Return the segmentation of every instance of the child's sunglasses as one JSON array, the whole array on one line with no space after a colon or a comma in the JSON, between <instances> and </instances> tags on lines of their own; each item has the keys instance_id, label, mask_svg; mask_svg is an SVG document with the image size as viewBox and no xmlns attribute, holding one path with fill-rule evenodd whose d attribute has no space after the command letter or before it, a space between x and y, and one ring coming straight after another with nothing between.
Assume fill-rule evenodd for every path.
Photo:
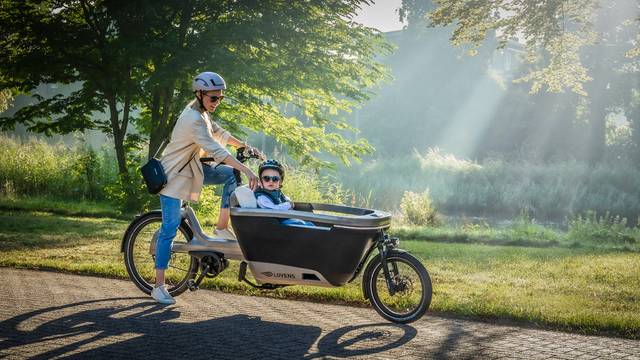
<instances>
[{"instance_id":1,"label":"child's sunglasses","mask_svg":"<svg viewBox=\"0 0 640 360\"><path fill-rule=\"evenodd\" d=\"M266 182L276 182L280 181L281 178L278 176L262 176L262 180Z\"/></svg>"}]
</instances>

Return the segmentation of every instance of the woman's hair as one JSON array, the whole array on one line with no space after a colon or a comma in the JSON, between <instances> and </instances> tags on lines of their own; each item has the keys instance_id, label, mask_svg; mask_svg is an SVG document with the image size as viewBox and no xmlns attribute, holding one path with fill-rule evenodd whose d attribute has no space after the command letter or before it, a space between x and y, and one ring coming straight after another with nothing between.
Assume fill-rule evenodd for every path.
<instances>
[{"instance_id":1,"label":"woman's hair","mask_svg":"<svg viewBox=\"0 0 640 360\"><path fill-rule=\"evenodd\" d=\"M194 99L187 105L189 106L195 110L201 112L199 113L203 113L207 110L202 106L201 106L199 101L197 100L199 99Z\"/></svg>"}]
</instances>

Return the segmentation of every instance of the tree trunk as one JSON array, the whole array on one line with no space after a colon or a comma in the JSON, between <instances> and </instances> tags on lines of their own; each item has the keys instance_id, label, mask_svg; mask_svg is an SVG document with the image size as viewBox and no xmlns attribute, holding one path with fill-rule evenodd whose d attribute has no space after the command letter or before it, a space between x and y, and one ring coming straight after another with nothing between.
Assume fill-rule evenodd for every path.
<instances>
[{"instance_id":1,"label":"tree trunk","mask_svg":"<svg viewBox=\"0 0 640 360\"><path fill-rule=\"evenodd\" d=\"M126 162L126 153L124 147L124 135L121 129L119 122L119 118L117 108L117 102L115 96L109 96L108 100L110 115L110 119L112 130L112 134L114 138L114 147L116 152L116 156L118 164L119 174L125 176L129 175L128 174Z\"/></svg>"},{"instance_id":2,"label":"tree trunk","mask_svg":"<svg viewBox=\"0 0 640 360\"><path fill-rule=\"evenodd\" d=\"M151 108L151 122L153 126L150 134L148 156L149 159L154 156L164 141L171 135L173 122L175 121L176 114L170 114L174 99L173 95L178 72L174 72L175 76L155 88L153 92L153 98ZM186 37L193 12L194 6L192 1L183 1L180 17L180 24L177 33L176 43L179 47L186 48ZM172 63L163 63L160 59L156 59L156 68L171 67Z\"/></svg>"},{"instance_id":3,"label":"tree trunk","mask_svg":"<svg viewBox=\"0 0 640 360\"><path fill-rule=\"evenodd\" d=\"M173 82L171 85L161 88L159 87L155 89L151 109L151 123L155 125L150 133L148 157L151 158L156 154L156 152L162 144L164 140L170 137L174 120L170 113L173 102Z\"/></svg>"}]
</instances>

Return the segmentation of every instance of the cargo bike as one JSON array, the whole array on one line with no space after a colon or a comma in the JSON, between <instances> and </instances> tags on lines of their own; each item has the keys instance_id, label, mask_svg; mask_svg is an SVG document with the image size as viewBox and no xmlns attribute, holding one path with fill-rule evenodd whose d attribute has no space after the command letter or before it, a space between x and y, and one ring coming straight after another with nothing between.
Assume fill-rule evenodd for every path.
<instances>
[{"instance_id":1,"label":"cargo bike","mask_svg":"<svg viewBox=\"0 0 640 360\"><path fill-rule=\"evenodd\" d=\"M172 296L178 296L188 289L195 292L204 279L215 277L231 265L229 260L239 261L238 280L260 289L271 290L286 286L297 285L336 287L352 282L362 273L362 288L364 296L382 317L395 323L409 323L420 319L429 308L433 291L430 276L421 262L408 252L399 248L399 239L390 237L386 232L391 225L391 214L377 210L320 203L296 202L293 210L257 209L254 194L245 186L239 186L232 195L231 220L237 239L228 239L209 236L205 233L192 208L186 203L181 207L182 220L172 247L172 256L166 274L167 289ZM149 295L154 284L155 240L162 221L161 212L157 210L137 215L124 234L121 247L129 276L139 289ZM299 219L312 222L314 226L282 224L281 219ZM243 162L252 156L239 149L237 158ZM240 174L236 173L237 180L241 181ZM202 158L203 163L211 159Z\"/></svg>"}]
</instances>

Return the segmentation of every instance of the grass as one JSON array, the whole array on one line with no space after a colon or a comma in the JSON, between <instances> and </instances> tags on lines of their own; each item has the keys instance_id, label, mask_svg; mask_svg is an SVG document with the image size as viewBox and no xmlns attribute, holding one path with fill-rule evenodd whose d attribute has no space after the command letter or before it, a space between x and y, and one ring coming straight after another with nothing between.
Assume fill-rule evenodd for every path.
<instances>
[{"instance_id":1,"label":"grass","mask_svg":"<svg viewBox=\"0 0 640 360\"><path fill-rule=\"evenodd\" d=\"M640 339L640 271L640 257L639 253L595 248L540 248L476 244L442 243L402 240L401 247L410 251L424 262L431 274L434 286L432 311L491 319L505 319L589 334L603 334ZM0 212L0 266L46 269L121 278L127 278L120 249L120 241L129 221L104 217L82 217L31 211L4 210ZM236 280L238 263L232 262L231 267L214 280L206 280L203 287L238 293L360 305L366 304L362 297L359 279L345 287L329 289L297 286L266 292L252 289Z\"/></svg>"},{"instance_id":2,"label":"grass","mask_svg":"<svg viewBox=\"0 0 640 360\"><path fill-rule=\"evenodd\" d=\"M51 212L55 214L72 216L107 217L125 219L130 219L132 214L124 214L105 201L78 200L71 201L45 196L0 196L0 210L14 210Z\"/></svg>"},{"instance_id":3,"label":"grass","mask_svg":"<svg viewBox=\"0 0 640 360\"><path fill-rule=\"evenodd\" d=\"M401 239L407 239L446 243L457 243L532 247L549 247L595 249L640 252L640 228L629 228L616 237L608 234L604 236L600 235L598 231L583 232L577 231L585 226L574 226L567 232L562 231L535 224L523 224L516 222L506 227L500 228L480 225L468 224L457 226L422 227L401 225L392 227L393 234Z\"/></svg>"},{"instance_id":4,"label":"grass","mask_svg":"<svg viewBox=\"0 0 640 360\"><path fill-rule=\"evenodd\" d=\"M105 148L97 152L83 145L69 147L62 143L51 145L41 140L33 139L25 143L0 134L0 194L38 196L54 195L64 198L87 198L99 200L104 200L108 197L104 190L107 184L115 183L117 177L115 156Z\"/></svg>"}]
</instances>

